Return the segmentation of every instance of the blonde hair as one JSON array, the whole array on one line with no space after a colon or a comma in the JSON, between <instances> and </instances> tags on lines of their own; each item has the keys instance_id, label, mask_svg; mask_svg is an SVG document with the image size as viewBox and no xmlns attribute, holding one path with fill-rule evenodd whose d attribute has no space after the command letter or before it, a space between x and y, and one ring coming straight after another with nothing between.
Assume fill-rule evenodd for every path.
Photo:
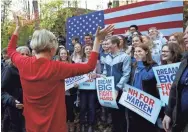
<instances>
[{"instance_id":1,"label":"blonde hair","mask_svg":"<svg viewBox=\"0 0 188 132\"><path fill-rule=\"evenodd\" d=\"M33 35L30 45L33 50L35 50L36 53L39 53L45 51L50 51L50 49L55 48L57 51L58 45L57 40L54 34L51 32L45 29L40 29L42 30L36 30L33 34Z\"/></svg>"},{"instance_id":2,"label":"blonde hair","mask_svg":"<svg viewBox=\"0 0 188 132\"><path fill-rule=\"evenodd\" d=\"M20 53L24 50L26 50L30 56L31 54L31 53L28 47L26 46L21 46L16 49L16 51Z\"/></svg>"}]
</instances>

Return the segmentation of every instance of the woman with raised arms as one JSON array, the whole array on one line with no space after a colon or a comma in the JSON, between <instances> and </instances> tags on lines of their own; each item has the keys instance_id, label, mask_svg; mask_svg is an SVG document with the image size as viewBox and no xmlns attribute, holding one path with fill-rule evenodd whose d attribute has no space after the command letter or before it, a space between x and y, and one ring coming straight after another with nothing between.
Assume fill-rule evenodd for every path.
<instances>
[{"instance_id":1,"label":"woman with raised arms","mask_svg":"<svg viewBox=\"0 0 188 132\"><path fill-rule=\"evenodd\" d=\"M8 54L12 61L16 66L19 70L21 82L23 90L24 110L23 114L24 114L26 122L26 132L67 132L66 123L66 115L65 98L64 79L70 77L87 73L94 70L97 62L100 41L104 39L105 36L112 33L114 26L110 25L101 30L98 26L96 33L93 49L87 64L72 64L64 63L57 61L52 61L52 57L55 55L58 45L55 35L51 32L45 29L37 30L34 33L31 42L31 48L36 52L35 56L31 57L24 57L17 52L16 51L16 45L18 38L19 30L21 26L18 17L14 13L14 18L16 22L16 28L12 36L8 46Z\"/></svg>"}]
</instances>

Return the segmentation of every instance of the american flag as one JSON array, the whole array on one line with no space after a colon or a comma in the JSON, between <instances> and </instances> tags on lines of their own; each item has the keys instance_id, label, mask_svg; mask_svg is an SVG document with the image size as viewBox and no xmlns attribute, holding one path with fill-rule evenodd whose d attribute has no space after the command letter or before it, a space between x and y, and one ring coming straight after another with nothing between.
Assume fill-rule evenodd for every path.
<instances>
[{"instance_id":1,"label":"american flag","mask_svg":"<svg viewBox=\"0 0 188 132\"><path fill-rule=\"evenodd\" d=\"M156 27L164 36L168 36L173 33L176 32L183 32L183 1L142 1L144 2L140 2L115 8L107 9L103 11L98 11L94 12L84 15L68 18L66 25L67 29L67 48L70 49L72 45L71 43L71 39L74 35L79 37L82 44L83 44L83 39L85 34L88 33L94 34L96 30L97 26L99 26L103 27L110 24L114 24L115 26L114 34L124 34L126 29L127 31L130 25L138 25L139 28L139 32L140 30L142 34L147 34L147 30L151 27Z\"/></svg>"}]
</instances>

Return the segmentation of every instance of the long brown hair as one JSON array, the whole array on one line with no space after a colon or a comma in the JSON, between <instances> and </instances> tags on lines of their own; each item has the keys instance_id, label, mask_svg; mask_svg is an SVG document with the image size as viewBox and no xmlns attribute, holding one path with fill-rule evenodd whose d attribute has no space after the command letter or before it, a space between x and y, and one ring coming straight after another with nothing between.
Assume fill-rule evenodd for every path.
<instances>
[{"instance_id":1,"label":"long brown hair","mask_svg":"<svg viewBox=\"0 0 188 132\"><path fill-rule=\"evenodd\" d=\"M78 45L81 47L80 55L80 59L82 59L83 53L82 49L82 45L80 43L76 43L74 46L74 50L71 56L70 55L71 61L73 61L76 55L75 50L75 46Z\"/></svg>"},{"instance_id":2,"label":"long brown hair","mask_svg":"<svg viewBox=\"0 0 188 132\"><path fill-rule=\"evenodd\" d=\"M167 46L169 48L169 52L170 51L172 55L172 60L171 58L172 63L180 62L182 57L181 53L182 55L182 51L179 44L177 43L170 42L170 43L163 45L162 50L164 46ZM161 62L163 65L168 63L166 62L168 61L163 61L161 58Z\"/></svg>"},{"instance_id":3,"label":"long brown hair","mask_svg":"<svg viewBox=\"0 0 188 132\"><path fill-rule=\"evenodd\" d=\"M155 63L152 58L151 52L148 45L146 44L140 43L142 44L139 44L134 48L138 47L142 48L146 53L147 51L146 58L146 62L145 60L144 65L148 66L154 64L155 64Z\"/></svg>"},{"instance_id":4,"label":"long brown hair","mask_svg":"<svg viewBox=\"0 0 188 132\"><path fill-rule=\"evenodd\" d=\"M176 39L180 47L183 52L185 51L185 46L183 36L184 38L184 34L181 32L176 32L172 34L168 37L171 38L169 37L174 36Z\"/></svg>"},{"instance_id":5,"label":"long brown hair","mask_svg":"<svg viewBox=\"0 0 188 132\"><path fill-rule=\"evenodd\" d=\"M67 54L67 60L65 60L69 63L71 63L70 55L68 51L64 48L60 48L62 49L59 49L59 54L58 52L59 60L62 61L61 57L60 56L60 52L63 50L65 50Z\"/></svg>"},{"instance_id":6,"label":"long brown hair","mask_svg":"<svg viewBox=\"0 0 188 132\"><path fill-rule=\"evenodd\" d=\"M83 46L82 49L82 61L85 61L86 59L85 48L89 46L92 48L93 48L93 46L88 44L87 44Z\"/></svg>"},{"instance_id":7,"label":"long brown hair","mask_svg":"<svg viewBox=\"0 0 188 132\"><path fill-rule=\"evenodd\" d=\"M123 49L125 52L128 48L127 42L126 38L122 35L118 35L119 38L120 36L123 41Z\"/></svg>"}]
</instances>

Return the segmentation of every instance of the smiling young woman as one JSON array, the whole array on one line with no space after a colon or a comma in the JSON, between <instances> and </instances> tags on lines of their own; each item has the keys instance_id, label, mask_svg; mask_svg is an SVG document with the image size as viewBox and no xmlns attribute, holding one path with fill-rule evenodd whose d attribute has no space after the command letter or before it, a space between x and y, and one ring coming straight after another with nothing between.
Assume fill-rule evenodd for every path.
<instances>
[{"instance_id":1,"label":"smiling young woman","mask_svg":"<svg viewBox=\"0 0 188 132\"><path fill-rule=\"evenodd\" d=\"M146 44L141 43L135 46L134 54L134 58L136 59L136 62L134 62L131 70L130 85L134 86L134 87L143 91L149 94L158 98L159 98L159 96L156 85L157 84L152 68L153 67L157 66L157 64L153 61L152 57L151 52L148 45ZM136 132L141 131L146 132L149 130L152 132L156 132L156 130L155 126L147 121L143 118L136 114L130 111L129 114L131 120L130 121L130 132Z\"/></svg>"},{"instance_id":2,"label":"smiling young woman","mask_svg":"<svg viewBox=\"0 0 188 132\"><path fill-rule=\"evenodd\" d=\"M179 44L172 42L167 43L169 44L163 45L162 50L161 57L161 61L162 65L166 64L177 63L175 62L180 62L180 61L182 57L182 51L180 47L180 45L177 45Z\"/></svg>"}]
</instances>

